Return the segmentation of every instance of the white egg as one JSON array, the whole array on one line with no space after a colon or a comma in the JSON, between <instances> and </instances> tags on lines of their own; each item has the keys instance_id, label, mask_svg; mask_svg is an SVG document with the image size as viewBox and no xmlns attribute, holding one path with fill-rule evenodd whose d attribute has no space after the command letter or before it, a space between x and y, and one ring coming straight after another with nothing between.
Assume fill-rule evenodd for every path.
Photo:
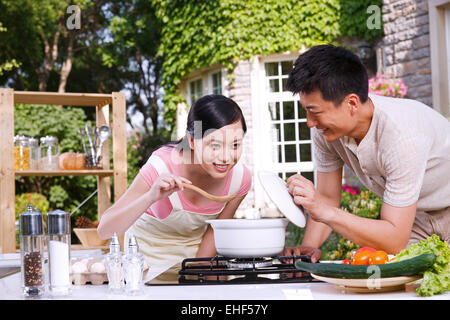
<instances>
[{"instance_id":1,"label":"white egg","mask_svg":"<svg viewBox=\"0 0 450 320\"><path fill-rule=\"evenodd\" d=\"M71 272L74 273L83 273L88 271L87 269L87 265L81 261L76 261L71 267Z\"/></svg>"},{"instance_id":2,"label":"white egg","mask_svg":"<svg viewBox=\"0 0 450 320\"><path fill-rule=\"evenodd\" d=\"M106 271L106 270L105 266L103 262L96 262L92 264L90 268L90 272L97 273L105 273Z\"/></svg>"}]
</instances>

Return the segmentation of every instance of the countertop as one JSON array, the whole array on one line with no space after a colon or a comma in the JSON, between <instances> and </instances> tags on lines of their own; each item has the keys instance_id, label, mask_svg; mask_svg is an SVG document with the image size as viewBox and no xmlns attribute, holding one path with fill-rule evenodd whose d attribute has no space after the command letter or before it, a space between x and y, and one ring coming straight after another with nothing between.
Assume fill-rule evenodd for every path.
<instances>
[{"instance_id":1,"label":"countertop","mask_svg":"<svg viewBox=\"0 0 450 320\"><path fill-rule=\"evenodd\" d=\"M71 295L64 297L52 297L48 291L39 299L74 300L380 300L450 300L450 292L430 297L420 297L413 291L403 291L371 293L353 293L335 285L324 282L314 282L310 283L243 284L231 285L172 285L144 286L142 296L128 296L124 294L109 294L107 285L94 285L90 284L77 286L73 284ZM25 299L22 293L20 272L0 278L0 300L20 300ZM16 255L0 255L0 266L5 267L17 266ZM101 255L101 250L93 251L72 252L72 256L94 256Z\"/></svg>"}]
</instances>

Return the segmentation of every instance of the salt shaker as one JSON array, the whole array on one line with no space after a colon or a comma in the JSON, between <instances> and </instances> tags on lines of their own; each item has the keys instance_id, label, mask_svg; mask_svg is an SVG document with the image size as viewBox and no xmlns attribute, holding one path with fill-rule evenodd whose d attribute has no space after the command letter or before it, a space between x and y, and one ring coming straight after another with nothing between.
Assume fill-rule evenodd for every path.
<instances>
[{"instance_id":1,"label":"salt shaker","mask_svg":"<svg viewBox=\"0 0 450 320\"><path fill-rule=\"evenodd\" d=\"M125 281L125 290L127 294L132 295L138 295L142 293L142 285L144 262L144 257L139 251L138 245L135 237L133 235L129 237L127 254L124 257Z\"/></svg>"},{"instance_id":2,"label":"salt shaker","mask_svg":"<svg viewBox=\"0 0 450 320\"><path fill-rule=\"evenodd\" d=\"M70 248L71 242L70 213L60 210L55 210L47 214L47 239L49 263L49 287L52 294L53 295L57 296L70 294L71 290L70 269Z\"/></svg>"},{"instance_id":3,"label":"salt shaker","mask_svg":"<svg viewBox=\"0 0 450 320\"><path fill-rule=\"evenodd\" d=\"M42 215L39 210L31 205L28 205L27 210L19 215L19 227L21 266L21 282L24 296L29 297L35 297L40 296L45 292L44 269L44 248L42 220Z\"/></svg>"},{"instance_id":4,"label":"salt shaker","mask_svg":"<svg viewBox=\"0 0 450 320\"><path fill-rule=\"evenodd\" d=\"M122 258L122 254L119 239L115 232L111 239L110 244L110 252L106 256L106 265L108 280L108 287L111 293L122 293L124 281L123 273Z\"/></svg>"}]
</instances>

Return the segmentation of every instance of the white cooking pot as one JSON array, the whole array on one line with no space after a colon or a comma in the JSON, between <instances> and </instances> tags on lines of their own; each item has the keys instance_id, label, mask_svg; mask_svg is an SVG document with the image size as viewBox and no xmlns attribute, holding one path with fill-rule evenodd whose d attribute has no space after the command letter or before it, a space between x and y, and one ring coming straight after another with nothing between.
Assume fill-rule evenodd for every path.
<instances>
[{"instance_id":1,"label":"white cooking pot","mask_svg":"<svg viewBox=\"0 0 450 320\"><path fill-rule=\"evenodd\" d=\"M268 257L275 256L281 253L284 247L285 241L285 229L289 221L287 218L264 218L262 219L224 219L206 220L211 225L214 231L215 244L218 254L227 257L245 258L262 257Z\"/></svg>"}]
</instances>

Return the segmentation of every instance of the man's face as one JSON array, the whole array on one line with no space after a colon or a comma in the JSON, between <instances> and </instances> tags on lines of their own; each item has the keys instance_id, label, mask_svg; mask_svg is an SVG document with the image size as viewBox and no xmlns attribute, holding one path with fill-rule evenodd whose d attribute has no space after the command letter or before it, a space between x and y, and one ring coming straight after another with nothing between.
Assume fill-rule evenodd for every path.
<instances>
[{"instance_id":1,"label":"man's face","mask_svg":"<svg viewBox=\"0 0 450 320\"><path fill-rule=\"evenodd\" d=\"M346 97L339 106L335 106L332 101L326 101L322 98L322 94L318 89L308 94L300 93L300 102L302 106L306 111L307 119L307 124L309 128L316 127L323 136L325 140L329 142L334 141L346 135L354 128L355 122L351 109L348 105L346 99Z\"/></svg>"}]
</instances>

